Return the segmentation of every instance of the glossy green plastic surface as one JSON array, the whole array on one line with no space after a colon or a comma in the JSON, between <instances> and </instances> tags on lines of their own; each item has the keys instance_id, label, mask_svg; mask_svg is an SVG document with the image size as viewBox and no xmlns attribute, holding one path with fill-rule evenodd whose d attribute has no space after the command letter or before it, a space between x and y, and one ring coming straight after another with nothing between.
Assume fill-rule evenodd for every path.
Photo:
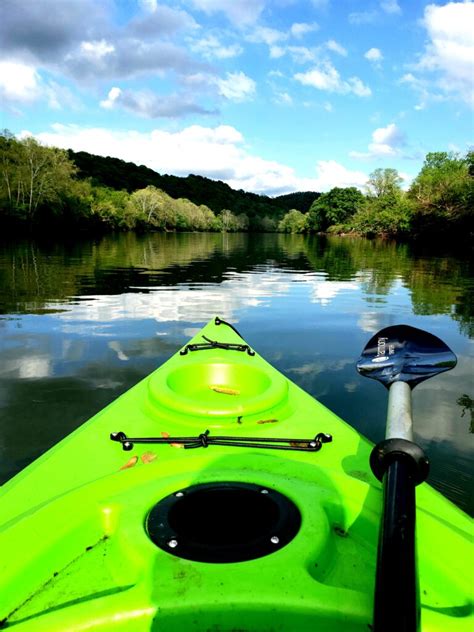
<instances>
[{"instance_id":1,"label":"glossy green plastic surface","mask_svg":"<svg viewBox=\"0 0 474 632\"><path fill-rule=\"evenodd\" d=\"M381 505L381 488L368 467L371 444L331 412L280 374L259 356L233 350L210 349L175 356L0 488L0 620L5 628L20 632L97 630L223 632L369 631L372 614L377 535ZM146 533L145 521L152 507L165 496L196 484L222 481L250 482L286 495L299 509L302 520L298 534L284 547L264 557L244 562L209 563L186 560L155 546ZM417 489L417 535L423 632L473 631L471 600L473 558L471 519L425 483ZM128 453L109 438L111 432L122 431L131 437L197 435L208 429L218 435L313 438L318 432L332 433L334 441L315 453L215 446L188 450L168 445L137 445ZM242 340L229 326L212 322L192 342L203 343L202 334L213 340L242 344Z\"/></svg>"}]
</instances>

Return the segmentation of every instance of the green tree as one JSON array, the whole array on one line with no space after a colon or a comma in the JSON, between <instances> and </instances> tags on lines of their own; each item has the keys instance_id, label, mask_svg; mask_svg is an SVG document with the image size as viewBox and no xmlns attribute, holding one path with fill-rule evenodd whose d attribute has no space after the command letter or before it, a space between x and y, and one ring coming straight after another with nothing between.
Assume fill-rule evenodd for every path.
<instances>
[{"instance_id":1,"label":"green tree","mask_svg":"<svg viewBox=\"0 0 474 632\"><path fill-rule=\"evenodd\" d=\"M138 223L153 228L165 229L175 224L174 219L176 207L176 201L159 189L151 185L136 191L130 196L131 213L135 215Z\"/></svg>"},{"instance_id":2,"label":"green tree","mask_svg":"<svg viewBox=\"0 0 474 632\"><path fill-rule=\"evenodd\" d=\"M416 208L416 221L418 225L418 230L456 230L460 232L469 228L473 218L474 200L473 152L468 152L465 157L453 153L443 152L434 152L427 154L422 169L411 185L408 196L414 201Z\"/></svg>"},{"instance_id":3,"label":"green tree","mask_svg":"<svg viewBox=\"0 0 474 632\"><path fill-rule=\"evenodd\" d=\"M392 168L378 168L371 173L367 182L366 185L367 192L369 197L375 197L380 198L392 195L396 195L401 189L402 179L399 175L397 170Z\"/></svg>"},{"instance_id":4,"label":"green tree","mask_svg":"<svg viewBox=\"0 0 474 632\"><path fill-rule=\"evenodd\" d=\"M353 187L343 188L335 187L328 192L323 194L312 203L308 216L308 225L311 230L318 231L326 231L330 226L339 225L344 225L362 206L365 199L363 195L357 188Z\"/></svg>"},{"instance_id":5,"label":"green tree","mask_svg":"<svg viewBox=\"0 0 474 632\"><path fill-rule=\"evenodd\" d=\"M28 137L20 141L15 140L4 132L1 137L0 148L1 153L0 162L2 170L2 198L7 199L11 211L18 217L32 221L40 207L47 204L60 207L71 185L77 169L68 156L66 151L57 148L44 146L32 137Z\"/></svg>"},{"instance_id":6,"label":"green tree","mask_svg":"<svg viewBox=\"0 0 474 632\"><path fill-rule=\"evenodd\" d=\"M278 229L280 232L293 233L301 233L305 231L307 226L307 216L296 209L292 209L285 215L278 225Z\"/></svg>"},{"instance_id":7,"label":"green tree","mask_svg":"<svg viewBox=\"0 0 474 632\"><path fill-rule=\"evenodd\" d=\"M218 217L221 227L222 232L235 232L240 230L241 228L238 218L228 209L224 209L219 213Z\"/></svg>"}]
</instances>

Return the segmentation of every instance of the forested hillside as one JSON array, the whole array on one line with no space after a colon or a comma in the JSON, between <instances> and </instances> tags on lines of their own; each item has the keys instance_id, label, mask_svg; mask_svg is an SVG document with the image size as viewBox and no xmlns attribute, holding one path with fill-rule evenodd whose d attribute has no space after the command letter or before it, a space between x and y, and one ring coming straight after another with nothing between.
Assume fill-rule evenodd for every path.
<instances>
[{"instance_id":1,"label":"forested hillside","mask_svg":"<svg viewBox=\"0 0 474 632\"><path fill-rule=\"evenodd\" d=\"M69 149L68 154L79 170L77 176L82 179L90 178L94 184L110 187L114 189L132 192L150 185L160 189L172 198L185 198L197 205L205 205L218 215L225 208L237 215L244 213L248 216L251 223L256 216L262 218L266 216L279 221L290 208L306 213L319 194L315 192L292 193L274 198L234 189L223 182L196 175L181 177L170 175L162 175L145 166L141 166L115 158L93 155L86 152L75 152Z\"/></svg>"}]
</instances>

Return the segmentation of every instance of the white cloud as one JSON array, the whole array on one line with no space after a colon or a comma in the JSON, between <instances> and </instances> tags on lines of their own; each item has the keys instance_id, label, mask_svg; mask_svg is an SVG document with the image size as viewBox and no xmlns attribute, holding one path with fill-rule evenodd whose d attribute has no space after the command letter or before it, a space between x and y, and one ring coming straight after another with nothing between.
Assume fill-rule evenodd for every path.
<instances>
[{"instance_id":1,"label":"white cloud","mask_svg":"<svg viewBox=\"0 0 474 632\"><path fill-rule=\"evenodd\" d=\"M380 4L382 10L387 13L390 14L401 14L401 9L397 1L398 0L383 0Z\"/></svg>"},{"instance_id":2,"label":"white cloud","mask_svg":"<svg viewBox=\"0 0 474 632\"><path fill-rule=\"evenodd\" d=\"M296 63L304 64L310 62L316 61L316 55L314 51L306 47L300 46L290 46L286 49Z\"/></svg>"},{"instance_id":3,"label":"white cloud","mask_svg":"<svg viewBox=\"0 0 474 632\"><path fill-rule=\"evenodd\" d=\"M375 22L377 18L377 11L364 11L362 12L356 12L350 13L348 17L348 21L352 24L358 25L365 24L371 24Z\"/></svg>"},{"instance_id":4,"label":"white cloud","mask_svg":"<svg viewBox=\"0 0 474 632\"><path fill-rule=\"evenodd\" d=\"M216 112L209 111L200 106L189 96L185 94L178 94L158 95L149 90L133 91L128 89L123 91L119 87L114 87L109 91L107 99L100 102L101 107L107 109L112 109L116 107L120 107L140 116L148 118L157 118L161 117L170 118L179 118L191 114L211 114Z\"/></svg>"},{"instance_id":5,"label":"white cloud","mask_svg":"<svg viewBox=\"0 0 474 632\"><path fill-rule=\"evenodd\" d=\"M216 81L218 88L220 94L229 100L239 102L250 99L253 97L256 91L256 82L241 71L240 72L230 73L226 73L226 79L219 79Z\"/></svg>"},{"instance_id":6,"label":"white cloud","mask_svg":"<svg viewBox=\"0 0 474 632\"><path fill-rule=\"evenodd\" d=\"M231 22L237 26L255 23L263 10L265 5L265 0L191 0L191 4L208 14L212 14L218 12L223 12Z\"/></svg>"},{"instance_id":7,"label":"white cloud","mask_svg":"<svg viewBox=\"0 0 474 632\"><path fill-rule=\"evenodd\" d=\"M8 102L15 102L28 103L37 99L40 93L40 78L34 67L29 65L13 61L0 61L0 94L1 98Z\"/></svg>"},{"instance_id":8,"label":"white cloud","mask_svg":"<svg viewBox=\"0 0 474 632\"><path fill-rule=\"evenodd\" d=\"M368 97L372 95L371 89L367 86L357 77L353 77L348 80L349 87L350 85L350 90L357 96L362 97Z\"/></svg>"},{"instance_id":9,"label":"white cloud","mask_svg":"<svg viewBox=\"0 0 474 632\"><path fill-rule=\"evenodd\" d=\"M333 160L319 160L317 164L316 188L306 190L328 191L335 187L349 187L353 186L362 189L365 185L368 179L367 174L361 171L356 171L350 170Z\"/></svg>"},{"instance_id":10,"label":"white cloud","mask_svg":"<svg viewBox=\"0 0 474 632\"><path fill-rule=\"evenodd\" d=\"M109 54L115 51L115 46L106 42L107 41L103 39L99 41L83 41L80 46L81 51L85 57L94 60L100 60Z\"/></svg>"},{"instance_id":11,"label":"white cloud","mask_svg":"<svg viewBox=\"0 0 474 632\"><path fill-rule=\"evenodd\" d=\"M208 36L191 44L191 49L195 52L199 53L208 59L224 59L236 57L242 53L243 49L239 44L223 45L216 36L212 35Z\"/></svg>"},{"instance_id":12,"label":"white cloud","mask_svg":"<svg viewBox=\"0 0 474 632\"><path fill-rule=\"evenodd\" d=\"M337 53L342 56L347 56L347 51L344 47L334 40L329 40L326 44L327 49Z\"/></svg>"},{"instance_id":13,"label":"white cloud","mask_svg":"<svg viewBox=\"0 0 474 632\"><path fill-rule=\"evenodd\" d=\"M106 109L112 109L116 103L122 93L121 89L117 87L113 87L109 92L106 100L100 101L100 106Z\"/></svg>"},{"instance_id":14,"label":"white cloud","mask_svg":"<svg viewBox=\"0 0 474 632\"><path fill-rule=\"evenodd\" d=\"M293 104L293 100L291 96L286 92L277 92L275 97L275 101L277 104L286 105L291 105Z\"/></svg>"},{"instance_id":15,"label":"white cloud","mask_svg":"<svg viewBox=\"0 0 474 632\"><path fill-rule=\"evenodd\" d=\"M287 39L288 38L288 34L282 31L268 27L259 26L254 29L252 33L251 33L246 37L247 41L254 43L263 43L269 46L274 45Z\"/></svg>"},{"instance_id":16,"label":"white cloud","mask_svg":"<svg viewBox=\"0 0 474 632\"><path fill-rule=\"evenodd\" d=\"M52 80L44 80L33 66L15 61L0 61L0 102L18 114L17 106L27 106L37 102L45 102L50 109L59 110L66 108L75 110L78 106L78 102L72 93L70 89Z\"/></svg>"},{"instance_id":17,"label":"white cloud","mask_svg":"<svg viewBox=\"0 0 474 632\"><path fill-rule=\"evenodd\" d=\"M405 145L405 136L398 127L393 123L391 123L383 128L376 128L372 134L372 141L368 146L368 152L361 152L351 151L349 155L353 158L360 159L368 159L388 157L398 156L402 147Z\"/></svg>"},{"instance_id":18,"label":"white cloud","mask_svg":"<svg viewBox=\"0 0 474 632\"><path fill-rule=\"evenodd\" d=\"M364 56L367 60L376 64L377 64L383 60L383 56L380 50L380 49L373 47L368 50L364 55Z\"/></svg>"},{"instance_id":19,"label":"white cloud","mask_svg":"<svg viewBox=\"0 0 474 632\"><path fill-rule=\"evenodd\" d=\"M145 11L147 11L151 13L155 12L157 9L157 0L139 0L139 3Z\"/></svg>"},{"instance_id":20,"label":"white cloud","mask_svg":"<svg viewBox=\"0 0 474 632\"><path fill-rule=\"evenodd\" d=\"M367 180L367 175L360 171L352 171L333 160L322 160L317 162L314 176L310 178L300 178L292 167L252 155L246 147L241 133L233 127L222 125L214 128L193 125L176 132L170 132L156 129L149 133L142 133L134 131L114 131L101 128L85 128L55 124L51 132L40 133L36 137L41 141L50 145L101 155L108 155L148 166L158 172L179 175L197 174L225 181L234 188L270 195L305 190L326 191L336 186L356 186L362 189Z\"/></svg>"},{"instance_id":21,"label":"white cloud","mask_svg":"<svg viewBox=\"0 0 474 632\"><path fill-rule=\"evenodd\" d=\"M285 55L285 51L286 52L284 48L279 46L271 46L270 49L270 58L275 59L279 58Z\"/></svg>"},{"instance_id":22,"label":"white cloud","mask_svg":"<svg viewBox=\"0 0 474 632\"><path fill-rule=\"evenodd\" d=\"M346 81L342 79L339 73L334 66L328 62L325 62L305 73L298 73L293 77L301 83L323 91L334 92L343 94L352 93L362 97L370 96L371 92L370 88L364 85L362 81L357 77L353 77Z\"/></svg>"},{"instance_id":23,"label":"white cloud","mask_svg":"<svg viewBox=\"0 0 474 632\"><path fill-rule=\"evenodd\" d=\"M298 39L302 38L309 33L313 32L319 29L319 25L314 22L312 23L295 23L291 25L290 31L292 36Z\"/></svg>"},{"instance_id":24,"label":"white cloud","mask_svg":"<svg viewBox=\"0 0 474 632\"><path fill-rule=\"evenodd\" d=\"M474 88L473 84L474 70L474 38L472 25L474 24L474 2L450 2L442 6L428 5L425 9L424 19L423 23L430 39L423 56L418 66L420 70L436 71L440 73L439 86L444 92L454 94L469 104L474 105Z\"/></svg>"}]
</instances>

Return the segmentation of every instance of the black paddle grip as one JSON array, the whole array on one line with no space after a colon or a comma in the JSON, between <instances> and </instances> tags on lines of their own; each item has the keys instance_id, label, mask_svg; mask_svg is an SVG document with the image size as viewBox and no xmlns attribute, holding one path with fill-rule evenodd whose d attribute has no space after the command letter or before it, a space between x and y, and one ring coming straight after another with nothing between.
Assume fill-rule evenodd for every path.
<instances>
[{"instance_id":1,"label":"black paddle grip","mask_svg":"<svg viewBox=\"0 0 474 632\"><path fill-rule=\"evenodd\" d=\"M429 461L421 447L417 444L408 440L394 438L396 439L387 439L380 442L373 448L370 457L370 464L372 471L378 480L381 482L391 463L395 461L404 461L411 464L411 473L415 485L418 485L427 479L429 472Z\"/></svg>"}]
</instances>

